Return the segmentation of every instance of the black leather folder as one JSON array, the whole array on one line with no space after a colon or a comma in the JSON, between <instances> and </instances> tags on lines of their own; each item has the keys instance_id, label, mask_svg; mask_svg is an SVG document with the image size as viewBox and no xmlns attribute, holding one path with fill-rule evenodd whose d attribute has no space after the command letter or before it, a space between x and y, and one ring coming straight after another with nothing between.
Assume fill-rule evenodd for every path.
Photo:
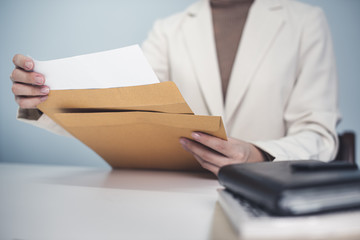
<instances>
[{"instance_id":1,"label":"black leather folder","mask_svg":"<svg viewBox=\"0 0 360 240\"><path fill-rule=\"evenodd\" d=\"M229 191L249 201L262 208L273 215L286 216L306 215L311 214L360 207L360 172L356 165L341 162L333 163L325 163L313 160L302 160L300 161L287 161L237 164L225 166L220 169L218 176L220 183Z\"/></svg>"}]
</instances>

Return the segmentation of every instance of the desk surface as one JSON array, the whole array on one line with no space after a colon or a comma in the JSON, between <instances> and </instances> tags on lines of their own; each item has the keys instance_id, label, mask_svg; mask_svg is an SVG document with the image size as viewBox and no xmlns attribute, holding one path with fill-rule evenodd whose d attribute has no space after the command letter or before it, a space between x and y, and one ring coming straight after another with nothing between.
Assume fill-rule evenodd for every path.
<instances>
[{"instance_id":1,"label":"desk surface","mask_svg":"<svg viewBox=\"0 0 360 240\"><path fill-rule=\"evenodd\" d=\"M62 239L180 239L236 239L235 234L217 202L218 196L216 190L220 186L217 180L209 174L153 171L112 170L90 168L36 165L21 165L0 163L0 239L42 240L49 239L53 240Z\"/></svg>"}]
</instances>

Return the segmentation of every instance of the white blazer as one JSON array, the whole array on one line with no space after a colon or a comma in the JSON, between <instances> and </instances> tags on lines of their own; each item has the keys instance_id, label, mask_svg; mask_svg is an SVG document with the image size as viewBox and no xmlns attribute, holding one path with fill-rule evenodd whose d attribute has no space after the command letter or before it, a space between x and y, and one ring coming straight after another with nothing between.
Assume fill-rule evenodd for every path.
<instances>
[{"instance_id":1,"label":"white blazer","mask_svg":"<svg viewBox=\"0 0 360 240\"><path fill-rule=\"evenodd\" d=\"M143 44L144 52L161 81L169 80L175 82L189 105L197 115L221 115L226 125L228 136L251 142L272 155L278 160L305 159L317 159L328 161L335 157L337 149L337 141L336 127L339 117L337 106L337 80L332 43L325 17L321 9L290 0L256 0L250 10L232 71L225 103L223 100L220 76L216 53L211 12L208 0L203 0L192 5L184 12L156 22L148 38Z\"/></svg>"},{"instance_id":2,"label":"white blazer","mask_svg":"<svg viewBox=\"0 0 360 240\"><path fill-rule=\"evenodd\" d=\"M197 115L217 115L222 116L227 129L228 136L251 142L275 157L275 160L308 159L317 159L328 161L335 157L337 149L337 141L336 127L339 117L337 106L337 81L333 50L329 31L323 12L318 8L290 0L255 0L250 10L232 71L225 103L222 95L221 82L215 47L211 11L208 0L203 0L190 6L186 11L156 22L143 46L144 53L161 81L174 81L189 105ZM57 133L64 134L64 130L45 115L37 121L26 121Z\"/></svg>"}]
</instances>

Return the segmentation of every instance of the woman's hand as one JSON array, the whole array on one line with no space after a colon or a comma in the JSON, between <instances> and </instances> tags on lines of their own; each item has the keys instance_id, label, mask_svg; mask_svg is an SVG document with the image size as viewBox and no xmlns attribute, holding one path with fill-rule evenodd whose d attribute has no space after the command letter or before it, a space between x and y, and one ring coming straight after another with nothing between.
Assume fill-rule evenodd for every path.
<instances>
[{"instance_id":1,"label":"woman's hand","mask_svg":"<svg viewBox=\"0 0 360 240\"><path fill-rule=\"evenodd\" d=\"M49 87L44 85L45 83L45 77L38 73L34 72L33 73L34 63L32 59L20 54L16 54L13 58L13 62L16 68L12 72L10 78L13 82L12 89L13 94L15 95L15 99L20 108L35 108L40 103L46 100L49 92Z\"/></svg>"},{"instance_id":2,"label":"woman's hand","mask_svg":"<svg viewBox=\"0 0 360 240\"><path fill-rule=\"evenodd\" d=\"M228 141L203 133L197 132L193 132L192 136L195 140L191 140L186 138L181 138L180 141L184 149L194 155L194 156L203 168L207 169L217 175L220 167L231 164L239 163L252 162L257 162L264 161L264 158L262 154L255 146L251 144L237 139L229 138Z\"/></svg>"}]
</instances>

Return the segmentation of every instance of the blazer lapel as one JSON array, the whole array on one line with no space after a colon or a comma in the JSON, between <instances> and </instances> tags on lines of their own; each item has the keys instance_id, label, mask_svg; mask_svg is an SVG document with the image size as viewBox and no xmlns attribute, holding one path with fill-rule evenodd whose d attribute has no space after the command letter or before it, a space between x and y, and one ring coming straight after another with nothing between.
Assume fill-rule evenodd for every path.
<instances>
[{"instance_id":1,"label":"blazer lapel","mask_svg":"<svg viewBox=\"0 0 360 240\"><path fill-rule=\"evenodd\" d=\"M282 15L274 13L282 8L280 1L274 0L256 0L250 10L241 41L234 64L228 88L225 106L225 114L226 122L230 121L245 94L248 86L251 81L253 76L269 48L279 32L284 21Z\"/></svg>"},{"instance_id":2,"label":"blazer lapel","mask_svg":"<svg viewBox=\"0 0 360 240\"><path fill-rule=\"evenodd\" d=\"M212 21L211 11L208 0L204 0L194 9L188 9L188 19L184 24L182 29L184 33L186 45L189 51L189 53L202 93L211 115L219 115L223 116L224 111L224 107L222 93L222 89L215 45Z\"/></svg>"}]
</instances>

